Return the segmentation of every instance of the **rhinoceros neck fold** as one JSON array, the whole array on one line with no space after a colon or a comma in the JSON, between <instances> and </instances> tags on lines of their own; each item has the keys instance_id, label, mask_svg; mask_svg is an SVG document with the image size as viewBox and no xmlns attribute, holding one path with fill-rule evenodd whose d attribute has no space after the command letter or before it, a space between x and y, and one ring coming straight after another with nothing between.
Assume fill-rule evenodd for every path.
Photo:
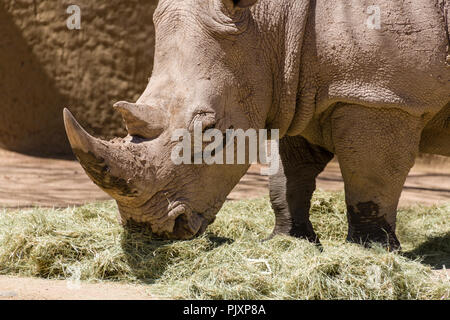
<instances>
[{"instance_id":1,"label":"rhinoceros neck fold","mask_svg":"<svg viewBox=\"0 0 450 320\"><path fill-rule=\"evenodd\" d=\"M275 44L276 56L273 67L274 73L273 103L266 120L266 127L269 129L280 129L280 138L284 136L288 130L295 113L299 79L302 48L311 1L307 0L297 0L293 1L283 1L282 5L278 2L263 1L254 8L258 11L267 11L265 12L255 12L256 20L260 17L266 17L261 20L276 19L276 35L269 31L267 35L266 43L271 43L271 49ZM274 24L268 24L267 21L261 21L261 25L265 26ZM276 43L273 43L274 38Z\"/></svg>"}]
</instances>

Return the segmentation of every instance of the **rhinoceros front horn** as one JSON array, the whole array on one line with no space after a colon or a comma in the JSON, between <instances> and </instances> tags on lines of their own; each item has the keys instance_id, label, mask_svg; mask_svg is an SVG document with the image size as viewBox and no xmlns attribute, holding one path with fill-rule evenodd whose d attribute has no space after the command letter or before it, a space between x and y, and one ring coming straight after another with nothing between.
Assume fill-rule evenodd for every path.
<instances>
[{"instance_id":1,"label":"rhinoceros front horn","mask_svg":"<svg viewBox=\"0 0 450 320\"><path fill-rule=\"evenodd\" d=\"M93 137L86 132L67 109L64 109L64 123L69 141L74 153L85 171L92 181L109 194L114 197L119 196L128 196L134 194L127 183L126 172L125 168L122 168L127 156L123 154L123 150L110 143Z\"/></svg>"},{"instance_id":2,"label":"rhinoceros front horn","mask_svg":"<svg viewBox=\"0 0 450 320\"><path fill-rule=\"evenodd\" d=\"M95 147L98 142L97 139L88 134L81 126L73 116L69 110L66 107L63 112L65 128L71 146L74 152L81 151L85 153L94 152Z\"/></svg>"},{"instance_id":3,"label":"rhinoceros front horn","mask_svg":"<svg viewBox=\"0 0 450 320\"><path fill-rule=\"evenodd\" d=\"M100 177L100 172L105 170L106 165L105 162L105 158L108 153L107 146L107 142L101 140L93 137L86 132L73 116L68 109L64 109L63 113L66 132L69 141L73 151L82 166L88 175L95 183L101 187L103 186L103 177Z\"/></svg>"}]
</instances>

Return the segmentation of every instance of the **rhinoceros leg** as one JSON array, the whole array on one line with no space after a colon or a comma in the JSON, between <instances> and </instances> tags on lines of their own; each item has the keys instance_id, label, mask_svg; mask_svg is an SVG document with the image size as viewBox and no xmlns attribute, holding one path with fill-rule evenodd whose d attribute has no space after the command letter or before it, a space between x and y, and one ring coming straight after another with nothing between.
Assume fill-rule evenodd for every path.
<instances>
[{"instance_id":1,"label":"rhinoceros leg","mask_svg":"<svg viewBox=\"0 0 450 320\"><path fill-rule=\"evenodd\" d=\"M423 122L420 117L416 117L397 109L385 109L369 108L357 105L341 105L336 108L332 116L332 133L335 152L339 161L344 180L349 228L347 240L360 243L379 242L393 250L400 249L400 244L395 234L397 206L404 183L409 171L413 165L418 151Z\"/></svg>"},{"instance_id":2,"label":"rhinoceros leg","mask_svg":"<svg viewBox=\"0 0 450 320\"><path fill-rule=\"evenodd\" d=\"M313 145L308 142L301 136L291 137L288 136L280 140L280 164L278 173L270 177L269 181L270 197L272 205L276 218L276 224L272 236L279 234L284 234L301 238L305 238L312 242L319 243L319 240L316 235L309 219L310 202L313 193L316 187L316 178L323 170L329 161L333 158L333 154L317 146Z\"/></svg>"}]
</instances>

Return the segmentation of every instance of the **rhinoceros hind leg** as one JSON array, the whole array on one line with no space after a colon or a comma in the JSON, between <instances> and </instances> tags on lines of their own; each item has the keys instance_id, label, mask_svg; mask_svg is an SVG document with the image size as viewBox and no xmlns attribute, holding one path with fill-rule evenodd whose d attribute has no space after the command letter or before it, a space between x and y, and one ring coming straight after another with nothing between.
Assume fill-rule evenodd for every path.
<instances>
[{"instance_id":1,"label":"rhinoceros hind leg","mask_svg":"<svg viewBox=\"0 0 450 320\"><path fill-rule=\"evenodd\" d=\"M319 240L313 229L312 225L309 219L310 202L313 193L316 187L316 178L323 170L329 161L333 158L333 154L317 146L310 144L307 140L300 136L291 137L287 136L280 140L280 164L278 173L270 177L269 181L270 197L272 205L276 218L276 224L271 237L278 234L283 234L306 239L315 243L320 244Z\"/></svg>"},{"instance_id":2,"label":"rhinoceros hind leg","mask_svg":"<svg viewBox=\"0 0 450 320\"><path fill-rule=\"evenodd\" d=\"M368 244L372 242L378 242L393 250L400 249L400 244L395 234L397 207L404 183L418 153L421 133L423 128L422 119L397 109L385 109L369 108L357 105L343 105L336 107L332 115L332 134L335 151L339 161L344 180L347 209L347 216L349 225L347 241Z\"/></svg>"}]
</instances>

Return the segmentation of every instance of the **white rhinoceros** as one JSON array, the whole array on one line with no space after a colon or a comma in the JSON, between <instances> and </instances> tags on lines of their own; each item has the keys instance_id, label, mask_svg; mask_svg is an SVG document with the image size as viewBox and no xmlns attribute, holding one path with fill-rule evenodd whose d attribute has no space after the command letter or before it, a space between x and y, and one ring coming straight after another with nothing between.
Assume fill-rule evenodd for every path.
<instances>
[{"instance_id":1,"label":"white rhinoceros","mask_svg":"<svg viewBox=\"0 0 450 320\"><path fill-rule=\"evenodd\" d=\"M394 249L400 246L395 234L397 205L405 179L419 151L450 156L450 82L448 17L449 1L445 0L353 0L161 0L155 13L156 45L154 68L148 87L136 103L119 103L116 108L122 112L130 133L128 137L107 142L90 136L78 124L69 112L65 110L65 126L74 152L92 180L117 201L123 222L132 221L148 225L157 236L175 239L188 239L203 232L214 219L229 193L248 169L249 164L233 165L175 165L171 160L171 152L177 142L171 138L174 131L181 128L192 131L195 123L201 123L204 130L214 128L224 132L228 129L280 129L280 171L270 179L271 199L276 216L275 234L286 234L318 241L309 219L310 198L315 188L315 179L335 154L338 158L344 179L349 224L348 241L379 241Z\"/></svg>"}]
</instances>

